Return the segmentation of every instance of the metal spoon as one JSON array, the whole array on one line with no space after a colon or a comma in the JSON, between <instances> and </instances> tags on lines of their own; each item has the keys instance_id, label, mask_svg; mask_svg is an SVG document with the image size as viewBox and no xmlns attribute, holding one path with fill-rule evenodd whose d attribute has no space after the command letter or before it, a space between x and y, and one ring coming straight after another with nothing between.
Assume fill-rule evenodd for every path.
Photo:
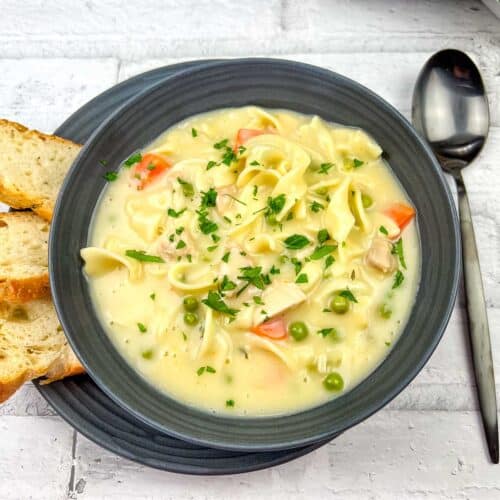
<instances>
[{"instance_id":1,"label":"metal spoon","mask_svg":"<svg viewBox=\"0 0 500 500\"><path fill-rule=\"evenodd\" d=\"M457 50L443 50L433 55L421 70L414 89L412 111L412 120L415 127L430 144L444 170L453 176L457 185L463 254L463 270L469 329L474 369L483 424L492 463L499 463L499 447L496 394L489 329L479 262L468 199L462 176L462 169L470 164L479 153L485 143L489 128L489 108L484 86L478 69L467 55Z\"/></svg>"}]
</instances>

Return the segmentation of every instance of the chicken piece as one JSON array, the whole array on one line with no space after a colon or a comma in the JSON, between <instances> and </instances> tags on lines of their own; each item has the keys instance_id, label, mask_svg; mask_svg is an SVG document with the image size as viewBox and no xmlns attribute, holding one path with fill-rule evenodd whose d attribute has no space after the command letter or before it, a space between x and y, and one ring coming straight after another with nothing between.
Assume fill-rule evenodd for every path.
<instances>
[{"instance_id":1,"label":"chicken piece","mask_svg":"<svg viewBox=\"0 0 500 500\"><path fill-rule=\"evenodd\" d=\"M216 207L219 214L223 216L228 210L230 208L234 201L232 197L236 196L238 191L235 185L230 185L217 189Z\"/></svg>"},{"instance_id":2,"label":"chicken piece","mask_svg":"<svg viewBox=\"0 0 500 500\"><path fill-rule=\"evenodd\" d=\"M376 237L373 241L371 246L366 255L365 260L367 264L385 273L392 273L397 267L397 259L392 253L392 243L387 239Z\"/></svg>"},{"instance_id":3,"label":"chicken piece","mask_svg":"<svg viewBox=\"0 0 500 500\"><path fill-rule=\"evenodd\" d=\"M257 325L263 322L266 317L271 318L285 311L286 310L299 304L306 300L306 296L300 288L299 286L294 283L287 283L280 281L274 281L271 285L266 288L262 294L263 307L266 312L266 316L263 316L260 312L260 308L254 313L254 325Z\"/></svg>"}]
</instances>

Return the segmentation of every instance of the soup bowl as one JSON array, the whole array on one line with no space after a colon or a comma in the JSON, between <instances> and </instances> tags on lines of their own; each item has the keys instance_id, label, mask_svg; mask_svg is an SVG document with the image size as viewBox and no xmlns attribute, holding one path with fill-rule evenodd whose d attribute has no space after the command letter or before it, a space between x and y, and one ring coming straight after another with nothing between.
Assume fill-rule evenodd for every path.
<instances>
[{"instance_id":1,"label":"soup bowl","mask_svg":"<svg viewBox=\"0 0 500 500\"><path fill-rule=\"evenodd\" d=\"M437 162L431 151L403 116L381 98L357 83L335 73L301 63L268 59L246 59L219 62L188 70L148 88L125 104L95 131L81 151L64 181L56 207L50 235L49 262L52 292L57 313L71 345L92 378L104 392L139 419L165 433L195 443L212 447L243 451L267 451L297 447L332 438L376 412L397 395L420 371L439 342L451 314L457 290L460 250L457 218L452 199ZM250 104L291 110L310 115L317 114L325 120L364 129L380 144L393 172L416 207L421 257L421 280L409 318L398 340L389 354L371 374L348 392L319 406L288 415L249 417L211 413L185 404L160 391L135 371L115 348L102 325L92 300L87 280L82 271L81 248L87 246L93 213L106 184L100 160L106 159L108 169L115 169L132 153L145 146L171 126L192 115L226 107L237 107Z\"/></svg>"}]
</instances>

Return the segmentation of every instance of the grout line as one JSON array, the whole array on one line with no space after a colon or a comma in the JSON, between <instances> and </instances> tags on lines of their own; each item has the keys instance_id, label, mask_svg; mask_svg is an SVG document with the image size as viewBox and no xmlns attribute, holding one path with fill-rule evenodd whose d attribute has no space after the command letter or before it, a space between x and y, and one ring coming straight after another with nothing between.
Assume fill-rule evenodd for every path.
<instances>
[{"instance_id":1,"label":"grout line","mask_svg":"<svg viewBox=\"0 0 500 500\"><path fill-rule=\"evenodd\" d=\"M73 435L71 455L71 467L69 481L68 486L68 490L67 499L75 499L76 497L75 483L76 463L76 451L77 435L77 431L73 429Z\"/></svg>"}]
</instances>

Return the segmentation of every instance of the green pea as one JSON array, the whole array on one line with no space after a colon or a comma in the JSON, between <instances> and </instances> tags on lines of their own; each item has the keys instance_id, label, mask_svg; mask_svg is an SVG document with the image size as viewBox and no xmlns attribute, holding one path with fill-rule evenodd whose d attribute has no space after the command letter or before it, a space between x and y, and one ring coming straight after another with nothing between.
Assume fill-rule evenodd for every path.
<instances>
[{"instance_id":1,"label":"green pea","mask_svg":"<svg viewBox=\"0 0 500 500\"><path fill-rule=\"evenodd\" d=\"M330 306L332 311L333 311L338 314L345 314L349 309L349 300L345 297L342 296L338 294L336 294L333 298Z\"/></svg>"},{"instance_id":2,"label":"green pea","mask_svg":"<svg viewBox=\"0 0 500 500\"><path fill-rule=\"evenodd\" d=\"M199 319L197 314L193 312L186 312L184 315L184 321L187 325L191 326L195 326L198 323Z\"/></svg>"},{"instance_id":3,"label":"green pea","mask_svg":"<svg viewBox=\"0 0 500 500\"><path fill-rule=\"evenodd\" d=\"M324 387L329 391L338 392L343 390L344 386L344 381L341 375L337 372L332 372L326 376L323 382Z\"/></svg>"},{"instance_id":4,"label":"green pea","mask_svg":"<svg viewBox=\"0 0 500 500\"><path fill-rule=\"evenodd\" d=\"M294 322L289 325L288 330L289 334L293 337L295 341L301 341L305 339L308 335L309 332L307 327L305 323L300 321L296 322Z\"/></svg>"},{"instance_id":5,"label":"green pea","mask_svg":"<svg viewBox=\"0 0 500 500\"><path fill-rule=\"evenodd\" d=\"M367 194L363 193L362 192L361 198L362 204L364 208L368 208L373 204L373 200L371 196Z\"/></svg>"},{"instance_id":6,"label":"green pea","mask_svg":"<svg viewBox=\"0 0 500 500\"><path fill-rule=\"evenodd\" d=\"M186 296L183 301L184 309L191 312L196 311L199 305L198 301L195 297L191 296Z\"/></svg>"}]
</instances>

